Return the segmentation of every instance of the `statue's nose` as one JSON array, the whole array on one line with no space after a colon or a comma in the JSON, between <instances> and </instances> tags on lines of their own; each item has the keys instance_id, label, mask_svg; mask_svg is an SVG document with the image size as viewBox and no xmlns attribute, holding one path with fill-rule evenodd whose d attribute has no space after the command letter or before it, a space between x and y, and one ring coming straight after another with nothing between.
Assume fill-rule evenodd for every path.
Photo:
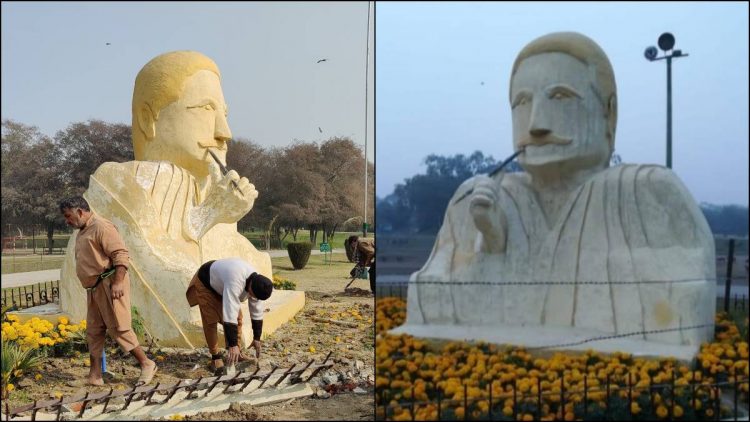
<instances>
[{"instance_id":1,"label":"statue's nose","mask_svg":"<svg viewBox=\"0 0 750 422\"><path fill-rule=\"evenodd\" d=\"M226 117L222 113L218 113L216 120L214 138L218 141L226 142L230 140L232 136Z\"/></svg>"}]
</instances>

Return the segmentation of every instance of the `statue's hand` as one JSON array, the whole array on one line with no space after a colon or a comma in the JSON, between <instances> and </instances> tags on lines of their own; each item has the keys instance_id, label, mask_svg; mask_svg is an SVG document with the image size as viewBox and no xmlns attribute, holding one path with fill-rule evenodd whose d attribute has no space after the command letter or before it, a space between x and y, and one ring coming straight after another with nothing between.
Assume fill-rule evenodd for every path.
<instances>
[{"instance_id":1,"label":"statue's hand","mask_svg":"<svg viewBox=\"0 0 750 422\"><path fill-rule=\"evenodd\" d=\"M210 176L212 180L212 184L207 195L206 200L203 205L214 209L215 223L235 223L251 210L258 195L253 184L252 185L246 177L240 177L236 171L230 170L226 175L222 175L218 165L212 162L209 165Z\"/></svg>"},{"instance_id":2,"label":"statue's hand","mask_svg":"<svg viewBox=\"0 0 750 422\"><path fill-rule=\"evenodd\" d=\"M484 251L497 253L505 251L505 235L507 224L506 217L497 202L499 196L496 189L500 182L485 176L477 176L477 180L474 186L470 199L469 208L475 224L483 238L483 243L482 247Z\"/></svg>"}]
</instances>

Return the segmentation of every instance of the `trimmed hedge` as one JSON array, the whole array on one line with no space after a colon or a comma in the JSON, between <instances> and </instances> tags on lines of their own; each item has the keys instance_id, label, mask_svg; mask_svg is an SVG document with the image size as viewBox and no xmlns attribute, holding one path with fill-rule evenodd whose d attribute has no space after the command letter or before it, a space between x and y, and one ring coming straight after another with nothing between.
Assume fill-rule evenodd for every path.
<instances>
[{"instance_id":1,"label":"trimmed hedge","mask_svg":"<svg viewBox=\"0 0 750 422\"><path fill-rule=\"evenodd\" d=\"M312 244L309 242L291 242L287 245L287 249L289 257L295 270L303 269L306 265L309 259L311 252Z\"/></svg>"}]
</instances>

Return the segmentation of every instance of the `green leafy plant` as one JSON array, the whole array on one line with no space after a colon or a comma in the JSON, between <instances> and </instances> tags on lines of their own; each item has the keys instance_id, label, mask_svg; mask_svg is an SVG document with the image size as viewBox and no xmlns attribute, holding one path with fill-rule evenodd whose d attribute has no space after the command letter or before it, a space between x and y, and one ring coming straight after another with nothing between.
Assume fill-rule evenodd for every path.
<instances>
[{"instance_id":1,"label":"green leafy plant","mask_svg":"<svg viewBox=\"0 0 750 422\"><path fill-rule=\"evenodd\" d=\"M140 343L143 343L146 330L145 329L143 317L140 314L137 307L131 305L132 323L131 321L132 328L138 339Z\"/></svg>"},{"instance_id":2,"label":"green leafy plant","mask_svg":"<svg viewBox=\"0 0 750 422\"><path fill-rule=\"evenodd\" d=\"M7 398L8 392L6 387L24 373L28 373L37 367L42 363L42 357L37 354L35 349L28 348L24 350L15 342L2 339L2 361L1 365L2 373L2 392L3 398Z\"/></svg>"},{"instance_id":3,"label":"green leafy plant","mask_svg":"<svg viewBox=\"0 0 750 422\"><path fill-rule=\"evenodd\" d=\"M309 242L292 242L287 245L288 254L293 266L295 270L303 269L306 265L309 259L311 252L312 244Z\"/></svg>"}]
</instances>

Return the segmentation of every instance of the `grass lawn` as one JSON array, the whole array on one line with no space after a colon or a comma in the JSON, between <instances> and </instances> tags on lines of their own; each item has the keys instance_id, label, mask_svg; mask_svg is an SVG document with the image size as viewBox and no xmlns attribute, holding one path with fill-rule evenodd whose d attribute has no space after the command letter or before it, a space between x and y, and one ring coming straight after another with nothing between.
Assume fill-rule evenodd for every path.
<instances>
[{"instance_id":1,"label":"grass lawn","mask_svg":"<svg viewBox=\"0 0 750 422\"><path fill-rule=\"evenodd\" d=\"M336 232L333 237L328 242L333 249L340 249L344 248L344 242L350 235L355 235L361 236L361 232ZM258 231L253 232L243 232L242 234L249 240L259 249L264 249L265 245L264 232ZM305 241L310 241L309 230L299 230L296 241L300 242ZM285 249L287 244L294 241L291 234L286 236L282 242L282 249ZM313 245L313 249L318 249L320 243L324 242L322 232L318 232L317 240L317 244ZM374 237L374 233L368 233L368 237Z\"/></svg>"},{"instance_id":2,"label":"grass lawn","mask_svg":"<svg viewBox=\"0 0 750 422\"><path fill-rule=\"evenodd\" d=\"M2 257L0 272L2 274L8 274L21 272L40 271L45 270L60 269L65 255L42 255L20 256L6 255Z\"/></svg>"},{"instance_id":3,"label":"grass lawn","mask_svg":"<svg viewBox=\"0 0 750 422\"><path fill-rule=\"evenodd\" d=\"M294 270L289 257L272 258L273 271L274 275L290 280L296 283L298 290L309 290L323 292L341 292L350 279L349 274L354 265L347 260L344 253L328 254L330 263L324 263L324 255L311 255L307 264L302 270ZM351 286L369 290L369 281L357 279Z\"/></svg>"},{"instance_id":4,"label":"grass lawn","mask_svg":"<svg viewBox=\"0 0 750 422\"><path fill-rule=\"evenodd\" d=\"M339 281L348 281L348 273L354 265L348 261L343 253L328 254L330 263L324 262L324 255L311 255L305 268L301 270L294 270L290 260L287 256L272 259L273 273L298 283L302 277L313 286L324 288L324 284L329 284L333 281L337 286ZM2 274L21 272L36 271L61 268L64 256L48 256L32 256L20 257L6 256L2 257Z\"/></svg>"}]
</instances>

